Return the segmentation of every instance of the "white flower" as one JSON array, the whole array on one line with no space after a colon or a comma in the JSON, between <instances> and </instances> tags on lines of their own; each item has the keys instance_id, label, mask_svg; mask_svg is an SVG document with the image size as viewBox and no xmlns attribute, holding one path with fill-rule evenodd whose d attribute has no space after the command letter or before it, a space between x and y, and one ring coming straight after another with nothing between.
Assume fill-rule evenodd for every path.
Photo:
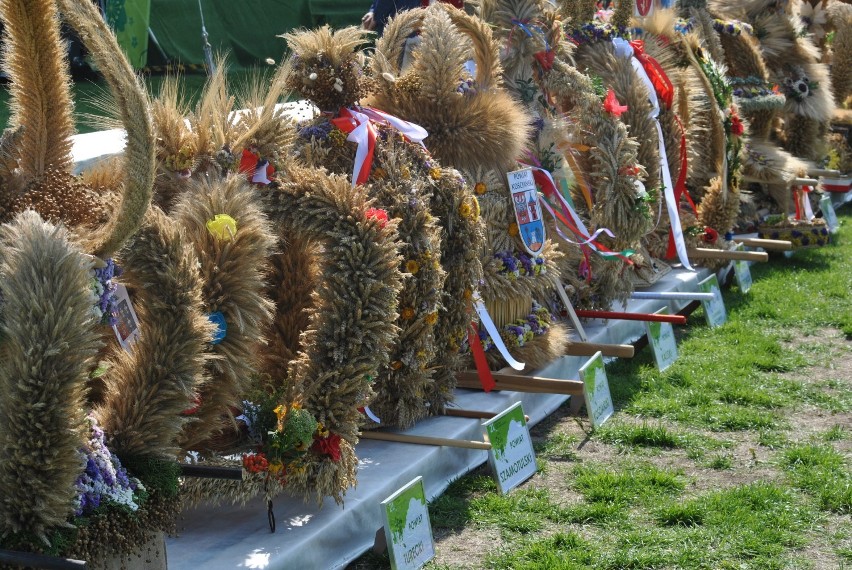
<instances>
[{"instance_id":1,"label":"white flower","mask_svg":"<svg viewBox=\"0 0 852 570\"><path fill-rule=\"evenodd\" d=\"M800 3L799 14L801 19L805 27L814 37L818 41L822 39L826 34L824 27L828 20L827 15L822 0L818 1L816 5L812 4L809 0L804 0Z\"/></svg>"}]
</instances>

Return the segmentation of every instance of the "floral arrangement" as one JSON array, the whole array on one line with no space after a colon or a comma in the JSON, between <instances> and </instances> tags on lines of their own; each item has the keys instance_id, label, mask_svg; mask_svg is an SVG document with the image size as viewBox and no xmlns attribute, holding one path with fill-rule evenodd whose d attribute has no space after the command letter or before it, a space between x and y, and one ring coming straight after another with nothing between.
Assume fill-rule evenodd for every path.
<instances>
[{"instance_id":1,"label":"floral arrangement","mask_svg":"<svg viewBox=\"0 0 852 570\"><path fill-rule=\"evenodd\" d=\"M331 433L306 410L297 401L289 405L279 404L270 410L269 403L275 400L266 399L264 404L255 404L249 401L243 403L244 413L237 418L244 422L252 440L257 442L256 450L242 455L242 466L248 473L286 485L289 473L304 473L309 454L328 456L334 462L341 461L340 435Z\"/></svg>"},{"instance_id":2,"label":"floral arrangement","mask_svg":"<svg viewBox=\"0 0 852 570\"><path fill-rule=\"evenodd\" d=\"M532 312L526 317L515 321L504 326L500 331L500 336L508 348L519 348L530 342L537 337L546 334L554 324L554 318L550 311L545 307L533 301ZM484 329L479 329L479 341L486 352L494 348L494 342ZM465 349L469 351L469 346L465 342Z\"/></svg>"},{"instance_id":3,"label":"floral arrangement","mask_svg":"<svg viewBox=\"0 0 852 570\"><path fill-rule=\"evenodd\" d=\"M147 497L146 489L138 479L129 476L117 456L113 455L106 445L104 431L99 427L95 418L91 414L86 418L91 435L89 439L80 451L81 458L85 463L85 470L78 478L75 484L77 495L74 501L74 516L89 515L99 509L108 508L112 506L125 508L131 511L137 511L140 505Z\"/></svg>"},{"instance_id":4,"label":"floral arrangement","mask_svg":"<svg viewBox=\"0 0 852 570\"><path fill-rule=\"evenodd\" d=\"M91 283L92 290L95 297L95 303L93 309L96 319L103 324L113 326L116 322L116 317L114 316L117 310L115 295L117 287L113 280L114 277L118 277L122 274L122 270L115 263L111 258L106 260L106 266L93 269L93 277Z\"/></svg>"},{"instance_id":5,"label":"floral arrangement","mask_svg":"<svg viewBox=\"0 0 852 570\"><path fill-rule=\"evenodd\" d=\"M566 29L566 33L569 39L577 45L582 45L599 42L608 42L615 38L628 36L628 31L626 27L622 26L616 26L608 22L596 21L585 23L577 27Z\"/></svg>"},{"instance_id":6,"label":"floral arrangement","mask_svg":"<svg viewBox=\"0 0 852 570\"><path fill-rule=\"evenodd\" d=\"M737 20L723 20L717 18L713 20L713 27L716 32L721 34L723 33L735 36L738 36L744 33L751 35L754 33L753 27L748 23Z\"/></svg>"},{"instance_id":7,"label":"floral arrangement","mask_svg":"<svg viewBox=\"0 0 852 570\"><path fill-rule=\"evenodd\" d=\"M536 276L547 273L547 264L543 256L533 257L524 252L512 251L494 252L494 257L500 261L498 272L507 275L511 279L529 276Z\"/></svg>"}]
</instances>

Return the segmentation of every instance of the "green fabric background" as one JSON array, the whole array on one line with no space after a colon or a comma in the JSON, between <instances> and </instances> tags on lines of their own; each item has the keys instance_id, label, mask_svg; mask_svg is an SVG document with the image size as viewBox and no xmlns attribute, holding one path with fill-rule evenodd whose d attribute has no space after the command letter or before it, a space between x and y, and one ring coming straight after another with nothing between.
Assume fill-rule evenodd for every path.
<instances>
[{"instance_id":1,"label":"green fabric background","mask_svg":"<svg viewBox=\"0 0 852 570\"><path fill-rule=\"evenodd\" d=\"M268 57L280 62L285 49L285 41L275 36L299 27L314 27L327 22L335 27L358 24L370 5L371 0L201 0L209 41L215 53L228 53L232 65L243 67L261 65ZM171 61L186 64L204 64L201 33L201 21L197 0L149 0L151 4L151 27L165 53ZM154 65L166 63L152 44L149 55L149 64Z\"/></svg>"},{"instance_id":2,"label":"green fabric background","mask_svg":"<svg viewBox=\"0 0 852 570\"><path fill-rule=\"evenodd\" d=\"M147 60L149 15L152 0L111 0L106 3L106 17L107 21L114 31L119 43L133 66L137 68L145 67Z\"/></svg>"}]
</instances>

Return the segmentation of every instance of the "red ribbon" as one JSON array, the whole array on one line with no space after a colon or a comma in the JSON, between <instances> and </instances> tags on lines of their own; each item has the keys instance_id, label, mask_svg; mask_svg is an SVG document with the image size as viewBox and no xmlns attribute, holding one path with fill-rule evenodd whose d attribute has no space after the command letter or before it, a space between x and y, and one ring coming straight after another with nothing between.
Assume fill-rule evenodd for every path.
<instances>
[{"instance_id":1,"label":"red ribbon","mask_svg":"<svg viewBox=\"0 0 852 570\"><path fill-rule=\"evenodd\" d=\"M468 339L480 382L485 392L489 392L497 386L487 362L487 359L479 337L479 332L476 324L471 322L468 333Z\"/></svg>"},{"instance_id":2,"label":"red ribbon","mask_svg":"<svg viewBox=\"0 0 852 570\"><path fill-rule=\"evenodd\" d=\"M687 142L685 136L685 129L679 117L674 115L681 133L680 144L680 169L678 179L674 188L674 193L677 206L680 208L680 201L682 196L686 197L687 201L693 212L697 214L697 209L691 197L688 192L685 184L687 175L688 164L687 147ZM675 258L676 250L673 231L671 228L669 234L668 246L666 254L667 259Z\"/></svg>"},{"instance_id":3,"label":"red ribbon","mask_svg":"<svg viewBox=\"0 0 852 570\"><path fill-rule=\"evenodd\" d=\"M654 58L645 53L644 48L644 42L641 40L633 40L629 42L634 51L634 56L642 65L649 77L654 87L659 99L663 101L667 109L671 108L673 103L674 91L672 83L660 65Z\"/></svg>"},{"instance_id":4,"label":"red ribbon","mask_svg":"<svg viewBox=\"0 0 852 570\"><path fill-rule=\"evenodd\" d=\"M555 53L553 50L541 51L532 55L538 61L541 66L543 70L548 71L552 68L555 57Z\"/></svg>"},{"instance_id":5,"label":"red ribbon","mask_svg":"<svg viewBox=\"0 0 852 570\"><path fill-rule=\"evenodd\" d=\"M555 204L561 203L556 196L558 191L544 172L533 169L533 176L536 183L541 189L546 198ZM568 228L571 232L585 240L589 238L569 220L569 215L563 207L561 213L558 209L553 211L558 220ZM627 264L631 265L634 263L625 256L614 252L596 241L593 244L600 250L607 253L613 253L623 260Z\"/></svg>"},{"instance_id":6,"label":"red ribbon","mask_svg":"<svg viewBox=\"0 0 852 570\"><path fill-rule=\"evenodd\" d=\"M368 145L366 155L356 180L354 181L356 185L366 183L369 177L372 165L376 141L376 132L372 122L368 119L366 123ZM359 120L355 118L347 108L341 108L338 117L331 119L331 122L339 129L345 133L349 134L362 124Z\"/></svg>"}]
</instances>

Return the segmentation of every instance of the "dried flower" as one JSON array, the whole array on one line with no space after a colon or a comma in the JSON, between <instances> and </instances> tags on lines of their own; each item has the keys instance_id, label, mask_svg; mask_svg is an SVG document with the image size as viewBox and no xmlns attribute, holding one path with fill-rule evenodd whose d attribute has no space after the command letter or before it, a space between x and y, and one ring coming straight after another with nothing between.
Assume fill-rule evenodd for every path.
<instances>
[{"instance_id":1,"label":"dried flower","mask_svg":"<svg viewBox=\"0 0 852 570\"><path fill-rule=\"evenodd\" d=\"M487 187L484 183L480 182L479 182L475 184L474 188L474 192L478 195L482 195L486 193L487 191Z\"/></svg>"},{"instance_id":2,"label":"dried flower","mask_svg":"<svg viewBox=\"0 0 852 570\"><path fill-rule=\"evenodd\" d=\"M415 260L408 260L405 266L406 272L413 275L417 274L420 268L419 263Z\"/></svg>"},{"instance_id":3,"label":"dried flower","mask_svg":"<svg viewBox=\"0 0 852 570\"><path fill-rule=\"evenodd\" d=\"M414 309L410 307L406 307L401 311L401 315L400 315L403 320L409 320L413 319L415 315L415 311Z\"/></svg>"},{"instance_id":4,"label":"dried flower","mask_svg":"<svg viewBox=\"0 0 852 570\"><path fill-rule=\"evenodd\" d=\"M517 224L518 223L512 222L509 226L507 231L510 236L514 237L519 235L519 228Z\"/></svg>"},{"instance_id":5,"label":"dried flower","mask_svg":"<svg viewBox=\"0 0 852 570\"><path fill-rule=\"evenodd\" d=\"M379 180L384 179L387 177L387 173L384 169L380 167L376 167L373 172L373 176L377 179Z\"/></svg>"},{"instance_id":6,"label":"dried flower","mask_svg":"<svg viewBox=\"0 0 852 570\"><path fill-rule=\"evenodd\" d=\"M427 315L424 319L426 323L430 325L434 325L437 322L438 318L438 313L436 312L432 312Z\"/></svg>"},{"instance_id":7,"label":"dried flower","mask_svg":"<svg viewBox=\"0 0 852 570\"><path fill-rule=\"evenodd\" d=\"M432 167L429 171L429 175L433 180L437 180L441 178L442 174L441 169L437 167Z\"/></svg>"}]
</instances>

